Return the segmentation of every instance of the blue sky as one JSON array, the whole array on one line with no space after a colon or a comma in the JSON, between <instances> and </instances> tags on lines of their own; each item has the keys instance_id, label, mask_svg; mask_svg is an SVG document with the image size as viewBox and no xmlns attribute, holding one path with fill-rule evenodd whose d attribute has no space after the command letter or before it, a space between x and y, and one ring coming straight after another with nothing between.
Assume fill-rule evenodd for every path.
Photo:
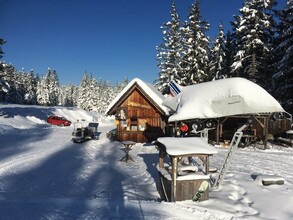
<instances>
[{"instance_id":1,"label":"blue sky","mask_svg":"<svg viewBox=\"0 0 293 220\"><path fill-rule=\"evenodd\" d=\"M170 15L172 0L0 0L0 37L7 41L2 48L5 53L3 60L14 65L19 71L23 68L27 71L32 69L41 76L46 73L48 67L56 69L61 85L70 83L79 84L85 71L93 74L96 79L108 80L112 83L121 82L126 76L130 80L136 77L151 83L158 77L158 72L155 47L162 43L162 33L160 27L163 23L170 20ZM217 34L219 22L223 22L225 30L230 29L230 21L233 21L233 15L237 14L242 5L243 0L200 0L200 9L202 17L210 23L211 29L207 34L213 39ZM194 0L175 0L181 22L187 20L188 11ZM285 0L280 0L280 5L284 5Z\"/></svg>"}]
</instances>

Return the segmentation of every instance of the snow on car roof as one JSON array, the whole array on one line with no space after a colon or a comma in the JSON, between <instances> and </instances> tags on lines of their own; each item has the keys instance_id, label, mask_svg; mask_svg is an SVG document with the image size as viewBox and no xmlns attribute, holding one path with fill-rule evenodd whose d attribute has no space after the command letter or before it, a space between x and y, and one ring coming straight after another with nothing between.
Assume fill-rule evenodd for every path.
<instances>
[{"instance_id":1,"label":"snow on car roof","mask_svg":"<svg viewBox=\"0 0 293 220\"><path fill-rule=\"evenodd\" d=\"M202 83L189 86L183 87L181 93L180 93L172 99L171 103L177 103L177 107L176 111L169 119L169 121L175 121L199 118L213 118L243 114L256 114L278 112L284 112L284 110L276 99L271 96L268 92L258 85L244 78L235 77Z\"/></svg>"}]
</instances>

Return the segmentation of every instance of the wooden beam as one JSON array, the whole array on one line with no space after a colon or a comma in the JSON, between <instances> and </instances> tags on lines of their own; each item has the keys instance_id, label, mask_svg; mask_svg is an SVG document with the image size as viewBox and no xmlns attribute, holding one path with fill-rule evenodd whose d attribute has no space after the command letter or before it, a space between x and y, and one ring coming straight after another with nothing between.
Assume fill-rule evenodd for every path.
<instances>
[{"instance_id":1,"label":"wooden beam","mask_svg":"<svg viewBox=\"0 0 293 220\"><path fill-rule=\"evenodd\" d=\"M177 170L178 162L178 158L173 156L172 159L172 179L171 194L171 201L174 202L176 201L176 195L177 179Z\"/></svg>"},{"instance_id":2,"label":"wooden beam","mask_svg":"<svg viewBox=\"0 0 293 220\"><path fill-rule=\"evenodd\" d=\"M263 139L264 149L267 149L268 137L268 118L265 118L264 121L264 126L265 124L263 131L264 135Z\"/></svg>"}]
</instances>

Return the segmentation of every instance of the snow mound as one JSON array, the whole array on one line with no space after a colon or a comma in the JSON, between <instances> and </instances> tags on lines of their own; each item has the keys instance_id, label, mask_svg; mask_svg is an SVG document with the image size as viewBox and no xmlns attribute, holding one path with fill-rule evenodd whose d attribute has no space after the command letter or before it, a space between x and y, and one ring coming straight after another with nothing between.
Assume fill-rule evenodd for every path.
<instances>
[{"instance_id":1,"label":"snow mound","mask_svg":"<svg viewBox=\"0 0 293 220\"><path fill-rule=\"evenodd\" d=\"M26 118L30 121L31 121L37 124L45 124L46 122L45 121L35 117L36 116L27 116Z\"/></svg>"},{"instance_id":2,"label":"snow mound","mask_svg":"<svg viewBox=\"0 0 293 220\"><path fill-rule=\"evenodd\" d=\"M47 125L47 118L51 115L56 115L62 117L64 117L69 120L73 122L80 120L84 120L87 122L99 122L99 124L112 124L113 120L111 120L112 118L107 117L102 114L95 112L88 112L82 109L71 107L48 107L38 106L28 105L30 106L22 105L18 105L14 104L12 105L0 104L0 125L2 132L7 129L17 128L18 129L29 129L34 127L38 125Z\"/></svg>"},{"instance_id":3,"label":"snow mound","mask_svg":"<svg viewBox=\"0 0 293 220\"><path fill-rule=\"evenodd\" d=\"M279 176L275 175L265 175L259 174L261 175L258 175L255 181L260 185L283 185L285 183L285 179Z\"/></svg>"}]
</instances>

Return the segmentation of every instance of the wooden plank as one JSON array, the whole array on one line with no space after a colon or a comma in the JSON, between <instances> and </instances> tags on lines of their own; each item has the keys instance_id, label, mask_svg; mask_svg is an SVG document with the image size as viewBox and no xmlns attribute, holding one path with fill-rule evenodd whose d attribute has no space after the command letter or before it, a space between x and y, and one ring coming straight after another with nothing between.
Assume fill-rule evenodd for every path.
<instances>
[{"instance_id":1,"label":"wooden plank","mask_svg":"<svg viewBox=\"0 0 293 220\"><path fill-rule=\"evenodd\" d=\"M200 186L203 181L207 181L204 179L200 179L196 180L183 180L177 181L176 188L176 196L175 194L176 201L180 201L191 200L198 190ZM162 199L166 201L173 201L171 200L172 190L172 181L168 179L163 175L159 172L159 177L162 191L160 193ZM204 201L209 199L209 187L204 193L200 199L199 201Z\"/></svg>"},{"instance_id":2,"label":"wooden plank","mask_svg":"<svg viewBox=\"0 0 293 220\"><path fill-rule=\"evenodd\" d=\"M177 174L178 158L176 157L172 157L172 181L171 196L171 201L174 202L176 201L176 190L177 178Z\"/></svg>"}]
</instances>

